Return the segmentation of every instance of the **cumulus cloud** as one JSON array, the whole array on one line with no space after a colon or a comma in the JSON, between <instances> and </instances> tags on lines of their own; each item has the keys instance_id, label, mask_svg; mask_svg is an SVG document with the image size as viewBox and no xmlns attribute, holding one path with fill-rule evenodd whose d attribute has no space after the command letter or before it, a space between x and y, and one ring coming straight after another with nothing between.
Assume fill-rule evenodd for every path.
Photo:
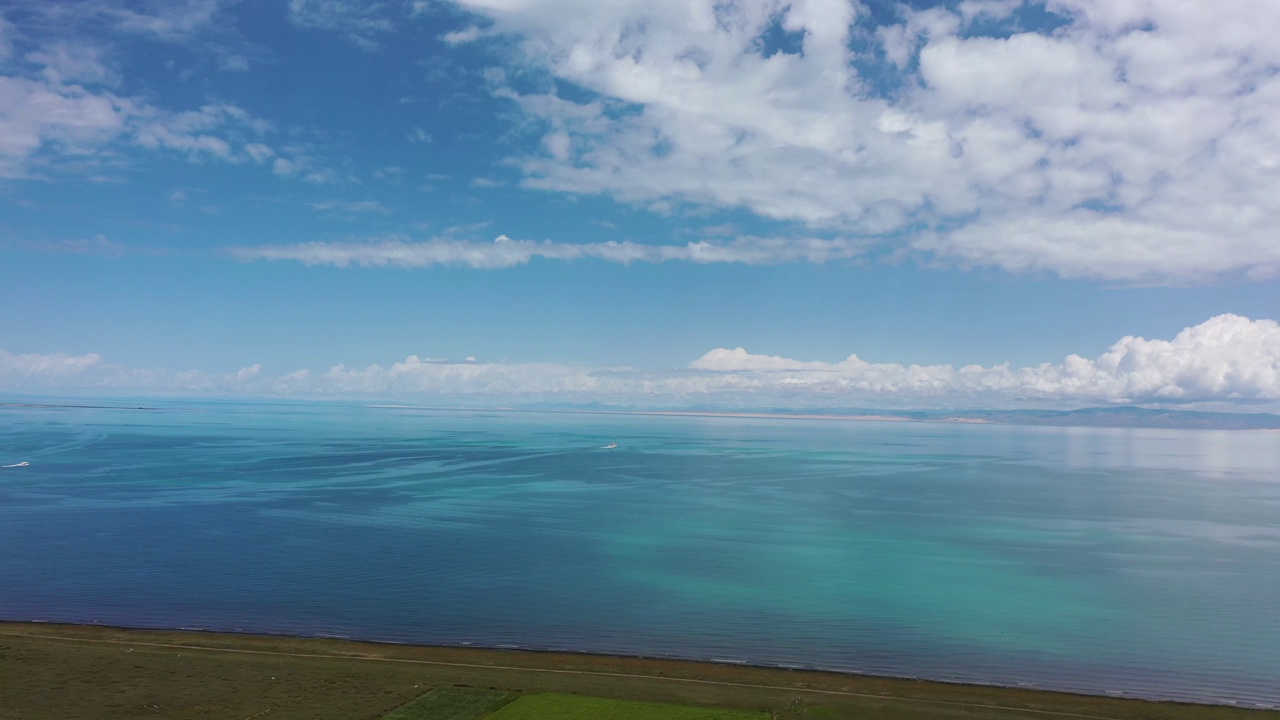
<instances>
[{"instance_id":1,"label":"cumulus cloud","mask_svg":"<svg viewBox=\"0 0 1280 720\"><path fill-rule=\"evenodd\" d=\"M857 257L864 250L865 242L844 239L780 238L744 236L725 242L698 241L680 245L641 244L629 241L611 241L592 243L564 243L551 241L517 240L501 235L489 243L440 238L418 242L396 235L381 240L357 242L307 243L303 244L232 248L228 251L242 260L288 260L310 265L393 267L410 268L448 265L484 269L507 268L527 264L536 258L564 261L593 259L625 264L636 262L658 263L677 261L700 263L736 263L757 265L801 262L820 263Z\"/></svg>"},{"instance_id":2,"label":"cumulus cloud","mask_svg":"<svg viewBox=\"0 0 1280 720\"><path fill-rule=\"evenodd\" d=\"M1060 362L1022 368L938 365L926 366L866 362L854 354L839 362L805 361L750 353L741 348L712 350L680 370L598 368L562 363L521 363L441 360L412 355L397 363L356 368L339 365L325 371L299 370L275 376L256 364L228 374L132 369L106 363L96 354L77 356L0 353L0 390L41 390L181 394L204 393L265 396L397 398L450 397L479 403L541 400L618 402L669 406L719 404L730 407L783 403L791 407L954 407L1073 406L1107 404L1274 403L1280 400L1280 324L1227 314L1186 329L1170 340L1124 337L1095 360L1072 354Z\"/></svg>"},{"instance_id":3,"label":"cumulus cloud","mask_svg":"<svg viewBox=\"0 0 1280 720\"><path fill-rule=\"evenodd\" d=\"M515 158L529 187L572 193L607 193L632 203L675 202L748 209L758 215L847 236L885 236L919 253L965 264L1078 277L1161 283L1195 282L1231 275L1262 279L1280 276L1280 46L1280 5L1239 0L1218 3L1075 0L975 0L921 11L899 5L897 21L875 27L865 7L850 0L766 0L744 3L692 0L603 3L586 0L456 0L456 4L489 20L484 33L462 31L448 36L454 44L502 34L516 42L526 60L592 95L500 90L542 129L541 150ZM1029 21L1021 11L1034 4L1052 21ZM794 49L768 41L780 32L800 39Z\"/></svg>"},{"instance_id":4,"label":"cumulus cloud","mask_svg":"<svg viewBox=\"0 0 1280 720\"><path fill-rule=\"evenodd\" d=\"M836 363L802 361L781 357L750 354L743 349L714 349L690 364L692 369L732 374L739 379L777 387L922 398L964 398L999 397L1004 399L1120 403L1146 402L1267 401L1280 399L1280 325L1271 320L1253 320L1226 313L1184 330L1170 341L1128 336L1120 340L1096 360L1070 354L1062 363L1023 368L937 365L929 366L868 363L855 355Z\"/></svg>"}]
</instances>

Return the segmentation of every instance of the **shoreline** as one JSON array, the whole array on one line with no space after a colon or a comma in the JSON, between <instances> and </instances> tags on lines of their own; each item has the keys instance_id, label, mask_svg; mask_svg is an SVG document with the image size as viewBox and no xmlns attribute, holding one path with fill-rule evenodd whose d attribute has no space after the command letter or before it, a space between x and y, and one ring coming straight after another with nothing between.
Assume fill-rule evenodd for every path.
<instances>
[{"instance_id":1,"label":"shoreline","mask_svg":"<svg viewBox=\"0 0 1280 720\"><path fill-rule=\"evenodd\" d=\"M706 685L828 697L969 706L1052 716L1105 717L1045 709L1062 705L1089 704L1119 707L1169 708L1210 713L1234 711L1280 719L1280 707L1269 703L1215 702L1148 698L1125 693L1092 693L1016 685L889 676L778 664L763 664L739 660L695 659L516 647L465 645L437 645L320 635L307 636L222 630L147 628L85 623L0 620L0 651L6 640L73 645L134 648L317 660L433 666L464 669L474 674L546 674L573 677L625 679L641 683ZM0 652L0 668L6 656Z\"/></svg>"}]
</instances>

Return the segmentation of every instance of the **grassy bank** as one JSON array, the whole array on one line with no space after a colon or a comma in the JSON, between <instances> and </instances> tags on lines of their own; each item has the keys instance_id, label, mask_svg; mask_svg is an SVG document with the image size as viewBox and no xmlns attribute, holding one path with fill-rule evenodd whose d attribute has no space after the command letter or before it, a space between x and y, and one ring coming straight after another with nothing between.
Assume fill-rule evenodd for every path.
<instances>
[{"instance_id":1,"label":"grassy bank","mask_svg":"<svg viewBox=\"0 0 1280 720\"><path fill-rule=\"evenodd\" d=\"M989 718L993 720L1066 718L1174 720L1280 718L1280 712L1075 695L1058 693L689 662L569 654L389 645L340 641L41 624L0 623L0 716L6 720L155 718L198 718L348 720L383 718L399 708L402 717L413 718L413 702L445 701L450 688L463 687L494 691L490 694L458 693L456 698L493 697L499 720L519 720L520 702L535 710L565 694L756 713L768 718ZM539 692L560 694L525 701Z\"/></svg>"}]
</instances>

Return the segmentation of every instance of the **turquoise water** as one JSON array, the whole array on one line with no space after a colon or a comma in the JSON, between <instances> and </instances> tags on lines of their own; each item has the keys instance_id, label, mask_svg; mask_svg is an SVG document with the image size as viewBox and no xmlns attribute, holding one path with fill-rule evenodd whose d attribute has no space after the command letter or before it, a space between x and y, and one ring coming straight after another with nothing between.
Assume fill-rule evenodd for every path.
<instances>
[{"instance_id":1,"label":"turquoise water","mask_svg":"<svg viewBox=\"0 0 1280 720\"><path fill-rule=\"evenodd\" d=\"M1280 434L579 414L451 412L355 407L173 403L154 410L0 407L0 465L28 461L28 467L0 469L0 619L91 622L684 657L1201 701L1280 705Z\"/></svg>"}]
</instances>

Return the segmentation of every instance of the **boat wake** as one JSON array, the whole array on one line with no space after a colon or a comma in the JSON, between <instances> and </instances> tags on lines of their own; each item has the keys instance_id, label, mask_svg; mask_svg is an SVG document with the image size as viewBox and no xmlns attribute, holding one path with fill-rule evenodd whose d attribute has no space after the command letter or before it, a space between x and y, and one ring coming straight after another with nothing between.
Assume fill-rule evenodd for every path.
<instances>
[{"instance_id":1,"label":"boat wake","mask_svg":"<svg viewBox=\"0 0 1280 720\"><path fill-rule=\"evenodd\" d=\"M24 461L14 464L0 466L0 469L8 468L12 468L23 467L29 466L29 462Z\"/></svg>"}]
</instances>

